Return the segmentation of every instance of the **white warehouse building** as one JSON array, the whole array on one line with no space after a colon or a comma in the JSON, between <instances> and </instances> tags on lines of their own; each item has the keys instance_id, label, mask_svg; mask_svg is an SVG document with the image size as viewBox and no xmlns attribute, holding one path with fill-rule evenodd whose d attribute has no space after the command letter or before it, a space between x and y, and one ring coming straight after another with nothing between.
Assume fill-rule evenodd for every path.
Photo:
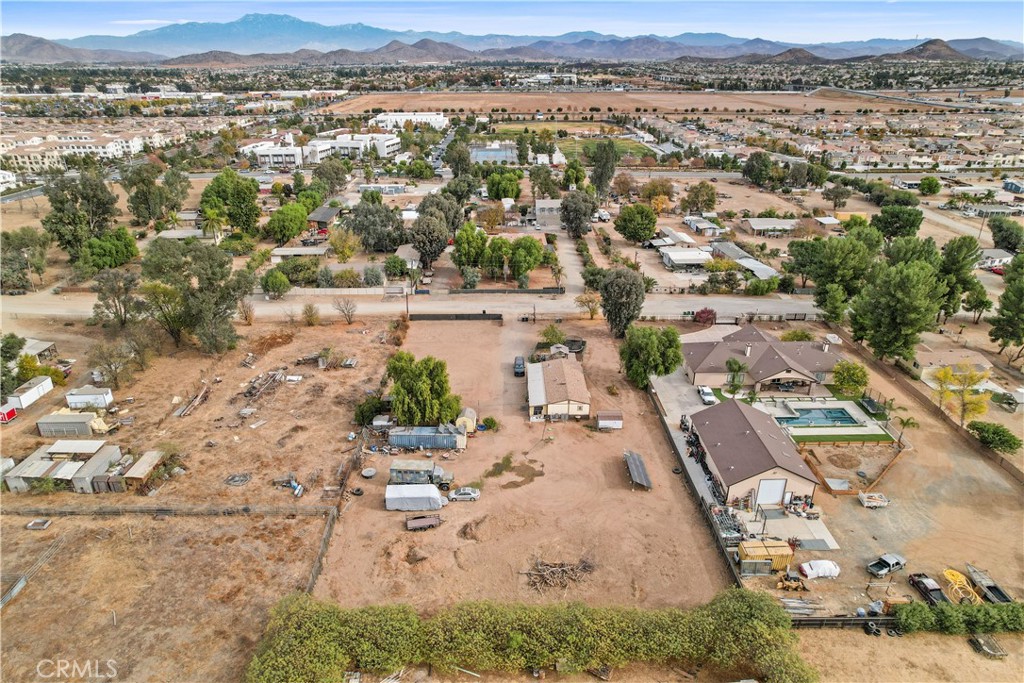
<instances>
[{"instance_id":1,"label":"white warehouse building","mask_svg":"<svg viewBox=\"0 0 1024 683\"><path fill-rule=\"evenodd\" d=\"M408 121L414 125L428 125L439 130L449 127L449 119L440 112L395 112L393 113L381 113L370 120L370 124L379 126L388 129L394 129L403 128Z\"/></svg>"}]
</instances>

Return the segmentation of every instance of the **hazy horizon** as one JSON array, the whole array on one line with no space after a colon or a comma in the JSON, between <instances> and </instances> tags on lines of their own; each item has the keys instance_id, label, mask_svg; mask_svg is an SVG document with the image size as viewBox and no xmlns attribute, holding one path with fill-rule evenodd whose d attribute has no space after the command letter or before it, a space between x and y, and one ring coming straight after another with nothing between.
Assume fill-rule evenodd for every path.
<instances>
[{"instance_id":1,"label":"hazy horizon","mask_svg":"<svg viewBox=\"0 0 1024 683\"><path fill-rule=\"evenodd\" d=\"M589 31L626 36L653 34L667 36L683 33L722 33L734 36L803 44L865 40L873 38L908 39L956 39L984 37L1003 40L1023 41L1024 3L1019 0L988 0L984 2L895 0L793 2L789 0L694 2L585 0L527 0L495 6L464 0L383 0L340 3L333 0L280 0L273 2L218 0L211 2L163 2L36 0L29 1L3 1L3 34L24 33L50 39L66 39L95 34L123 36L176 23L234 21L247 14L284 14L330 26L355 22L392 30L552 36L575 31Z\"/></svg>"}]
</instances>

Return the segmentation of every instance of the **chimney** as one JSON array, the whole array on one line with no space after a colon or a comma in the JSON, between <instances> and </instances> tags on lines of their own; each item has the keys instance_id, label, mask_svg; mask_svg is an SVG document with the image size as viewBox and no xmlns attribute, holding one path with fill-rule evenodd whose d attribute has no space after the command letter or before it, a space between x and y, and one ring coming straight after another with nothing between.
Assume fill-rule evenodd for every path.
<instances>
[{"instance_id":1,"label":"chimney","mask_svg":"<svg viewBox=\"0 0 1024 683\"><path fill-rule=\"evenodd\" d=\"M827 353L829 351L830 345L828 341L824 341L826 342L823 342L822 350Z\"/></svg>"},{"instance_id":2,"label":"chimney","mask_svg":"<svg viewBox=\"0 0 1024 683\"><path fill-rule=\"evenodd\" d=\"M749 357L751 353L752 344L751 343L747 343L745 347L744 354L747 357Z\"/></svg>"}]
</instances>

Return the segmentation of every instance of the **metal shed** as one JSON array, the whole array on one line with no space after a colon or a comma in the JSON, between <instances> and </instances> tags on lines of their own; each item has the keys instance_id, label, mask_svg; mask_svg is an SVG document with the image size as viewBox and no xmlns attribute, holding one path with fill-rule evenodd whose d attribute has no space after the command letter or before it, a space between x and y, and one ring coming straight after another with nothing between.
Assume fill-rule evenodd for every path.
<instances>
[{"instance_id":1,"label":"metal shed","mask_svg":"<svg viewBox=\"0 0 1024 683\"><path fill-rule=\"evenodd\" d=\"M477 414L475 410L468 407L463 408L455 422L455 426L458 428L462 428L468 434L475 432L477 424Z\"/></svg>"},{"instance_id":2,"label":"metal shed","mask_svg":"<svg viewBox=\"0 0 1024 683\"><path fill-rule=\"evenodd\" d=\"M77 493L90 494L94 493L93 479L98 476L104 476L109 468L121 458L120 448L116 446L104 446L100 451L81 466L72 478L72 486Z\"/></svg>"},{"instance_id":3,"label":"metal shed","mask_svg":"<svg viewBox=\"0 0 1024 683\"><path fill-rule=\"evenodd\" d=\"M154 469L163 461L165 455L163 451L146 451L131 467L123 476L125 484L128 489L133 489L146 483L153 474Z\"/></svg>"},{"instance_id":4,"label":"metal shed","mask_svg":"<svg viewBox=\"0 0 1024 683\"><path fill-rule=\"evenodd\" d=\"M18 411L17 407L9 403L4 403L0 408L0 424L5 424L10 422L16 418Z\"/></svg>"},{"instance_id":5,"label":"metal shed","mask_svg":"<svg viewBox=\"0 0 1024 683\"><path fill-rule=\"evenodd\" d=\"M396 447L434 449L465 449L467 444L466 431L451 424L444 424L434 427L429 426L413 427L394 427L388 433L389 445Z\"/></svg>"},{"instance_id":6,"label":"metal shed","mask_svg":"<svg viewBox=\"0 0 1024 683\"><path fill-rule=\"evenodd\" d=\"M65 414L56 413L42 417L37 423L37 428L41 437L89 436L94 433L91 424L96 418L96 414L91 412Z\"/></svg>"},{"instance_id":7,"label":"metal shed","mask_svg":"<svg viewBox=\"0 0 1024 683\"><path fill-rule=\"evenodd\" d=\"M623 412L617 411L597 411L596 416L598 430L615 430L623 428Z\"/></svg>"},{"instance_id":8,"label":"metal shed","mask_svg":"<svg viewBox=\"0 0 1024 683\"><path fill-rule=\"evenodd\" d=\"M625 451L624 458L631 480L631 487L640 486L648 490L652 490L652 484L641 456L635 452L629 451Z\"/></svg>"},{"instance_id":9,"label":"metal shed","mask_svg":"<svg viewBox=\"0 0 1024 683\"><path fill-rule=\"evenodd\" d=\"M54 385L52 379L48 376L43 375L33 378L13 391L8 398L8 404L21 411L31 405L44 395L52 390Z\"/></svg>"}]
</instances>

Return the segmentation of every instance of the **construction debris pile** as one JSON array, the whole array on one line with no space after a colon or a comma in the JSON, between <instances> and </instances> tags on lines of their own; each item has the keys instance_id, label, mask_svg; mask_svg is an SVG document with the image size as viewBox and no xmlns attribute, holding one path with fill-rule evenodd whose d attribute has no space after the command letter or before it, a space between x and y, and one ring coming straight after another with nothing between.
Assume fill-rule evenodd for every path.
<instances>
[{"instance_id":1,"label":"construction debris pile","mask_svg":"<svg viewBox=\"0 0 1024 683\"><path fill-rule=\"evenodd\" d=\"M262 373L251 380L248 386L243 393L244 397L248 399L249 403L255 402L262 397L273 393L281 381L285 380L285 370L282 369L266 373Z\"/></svg>"},{"instance_id":2,"label":"construction debris pile","mask_svg":"<svg viewBox=\"0 0 1024 683\"><path fill-rule=\"evenodd\" d=\"M527 577L527 584L540 592L549 588L567 588L572 584L583 581L587 574L591 573L597 568L594 563L586 559L582 559L575 563L550 563L537 559L532 568L522 573Z\"/></svg>"}]
</instances>

